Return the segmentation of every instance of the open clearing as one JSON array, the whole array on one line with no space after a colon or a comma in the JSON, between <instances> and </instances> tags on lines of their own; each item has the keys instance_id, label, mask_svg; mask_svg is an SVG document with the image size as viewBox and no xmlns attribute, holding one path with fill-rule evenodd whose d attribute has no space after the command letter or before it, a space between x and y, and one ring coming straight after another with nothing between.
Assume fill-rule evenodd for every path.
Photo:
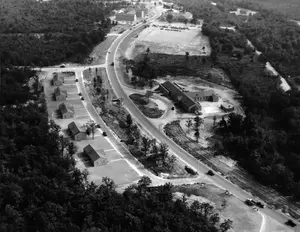
<instances>
[{"instance_id":1,"label":"open clearing","mask_svg":"<svg viewBox=\"0 0 300 232\"><path fill-rule=\"evenodd\" d=\"M107 177L113 180L114 180L115 184L120 185L131 183L140 179L140 177L137 172L134 171L125 160L115 160L117 161L110 162L107 164L103 166L97 167L92 167L88 169L90 175L88 177L89 181L93 181L94 183L98 185L102 183L102 177Z\"/></svg>"},{"instance_id":2,"label":"open clearing","mask_svg":"<svg viewBox=\"0 0 300 232\"><path fill-rule=\"evenodd\" d=\"M161 22L154 22L151 26L145 29L139 34L135 40L131 45L128 50L126 56L133 59L136 55L146 51L147 48L150 48L150 52L155 53L161 53L174 55L176 54L181 55L185 55L186 52L189 52L189 55L195 55L199 56L203 55L207 56L210 55L211 50L209 40L206 36L202 35L201 31L201 27L188 27L182 23L172 23L172 24ZM171 27L189 28L185 30L174 31ZM202 46L205 46L205 54L203 54ZM162 26L169 27L162 30Z\"/></svg>"},{"instance_id":3,"label":"open clearing","mask_svg":"<svg viewBox=\"0 0 300 232\"><path fill-rule=\"evenodd\" d=\"M89 56L92 60L91 65L95 65L104 64L106 61L106 54L109 48L113 42L118 36L113 34L109 35L108 35L105 40L96 46L93 50Z\"/></svg>"},{"instance_id":4,"label":"open clearing","mask_svg":"<svg viewBox=\"0 0 300 232\"><path fill-rule=\"evenodd\" d=\"M262 219L261 215L247 206L242 202L238 199L229 195L225 194L224 190L219 188L214 185L209 184L205 184L202 186L199 184L192 185L175 186L172 191L178 196L180 197L182 193L186 193L188 200L191 204L194 200L198 200L201 202L207 202L211 204L220 215L221 219L229 219L233 220L233 231L238 232L256 232L260 230Z\"/></svg>"}]
</instances>

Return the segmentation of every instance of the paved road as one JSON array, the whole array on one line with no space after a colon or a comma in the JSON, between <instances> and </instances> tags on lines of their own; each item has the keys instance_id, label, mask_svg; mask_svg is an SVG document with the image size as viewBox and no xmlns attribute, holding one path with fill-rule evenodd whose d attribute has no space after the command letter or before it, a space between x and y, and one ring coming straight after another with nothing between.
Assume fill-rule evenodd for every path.
<instances>
[{"instance_id":1,"label":"paved road","mask_svg":"<svg viewBox=\"0 0 300 232\"><path fill-rule=\"evenodd\" d=\"M106 62L107 66L107 73L113 89L117 96L124 99L124 105L131 114L136 121L150 134L159 141L168 145L170 152L177 156L182 162L198 171L200 173L206 173L209 169L208 167L196 159L180 147L164 134L157 129L139 110L128 97L120 83L119 76L122 75L122 70L118 69L118 62L116 59L116 53L120 44L126 38L141 28L144 25L139 25L130 30L125 31L121 36L117 38L111 46L108 53ZM220 187L228 190L238 198L243 201L248 198L252 198L251 195L240 188L219 175L215 175L212 179ZM261 212L281 223L287 222L288 217L280 212L267 208L264 209L260 209L260 213ZM152 19L158 18L158 15L155 15ZM115 66L109 65L114 61Z\"/></svg>"}]
</instances>

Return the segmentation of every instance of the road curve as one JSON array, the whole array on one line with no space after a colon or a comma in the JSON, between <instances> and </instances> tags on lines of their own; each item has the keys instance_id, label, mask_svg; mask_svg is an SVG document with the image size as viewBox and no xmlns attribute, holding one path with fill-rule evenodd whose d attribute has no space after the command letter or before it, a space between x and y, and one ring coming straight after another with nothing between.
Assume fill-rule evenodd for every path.
<instances>
[{"instance_id":1,"label":"road curve","mask_svg":"<svg viewBox=\"0 0 300 232\"><path fill-rule=\"evenodd\" d=\"M123 98L125 106L132 116L138 123L144 129L155 138L159 141L168 145L171 153L175 154L177 158L187 165L195 169L199 173L206 173L209 169L208 167L184 150L153 125L140 111L129 98L125 92L122 86L118 77L123 70L117 69L118 62L116 59L116 54L119 47L123 40L144 26L143 24L139 24L131 29L126 31L114 41L110 48L106 58L107 70L107 74L110 82L114 91L118 98ZM231 192L236 197L242 201L248 198L253 198L253 196L227 180L220 175L216 174L212 178L216 185ZM284 224L289 218L285 215L278 211L273 210L269 208L264 209L260 209L260 213L261 212L272 218L280 223ZM155 19L160 16L156 14L153 18L152 18L147 21ZM116 64L113 66L109 65L113 62Z\"/></svg>"}]
</instances>

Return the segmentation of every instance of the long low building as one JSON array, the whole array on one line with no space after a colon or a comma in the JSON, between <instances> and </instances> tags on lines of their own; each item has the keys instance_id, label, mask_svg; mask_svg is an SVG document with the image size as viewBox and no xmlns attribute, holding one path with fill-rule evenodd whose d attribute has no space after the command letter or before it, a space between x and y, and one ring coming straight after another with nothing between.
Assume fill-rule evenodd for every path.
<instances>
[{"instance_id":1,"label":"long low building","mask_svg":"<svg viewBox=\"0 0 300 232\"><path fill-rule=\"evenodd\" d=\"M168 81L167 81L162 84L160 84L159 88L161 92L165 95L170 97L184 109L188 112L194 113L198 110L201 110L201 108L200 104L197 103L191 98L184 93L177 84L173 84L172 82Z\"/></svg>"},{"instance_id":2,"label":"long low building","mask_svg":"<svg viewBox=\"0 0 300 232\"><path fill-rule=\"evenodd\" d=\"M214 102L218 101L218 96L211 90L206 90L194 92L184 92L184 90L175 83L169 82L171 81L167 81L162 84L159 85L159 90L166 96L168 96L177 103L185 110L188 112L192 113L196 113L196 112L201 110L201 105L197 102L202 101L210 101Z\"/></svg>"},{"instance_id":3,"label":"long low building","mask_svg":"<svg viewBox=\"0 0 300 232\"><path fill-rule=\"evenodd\" d=\"M136 17L137 18L135 13L117 13L116 16L116 21L121 22L119 21L123 22L121 21L132 23L136 21Z\"/></svg>"}]
</instances>

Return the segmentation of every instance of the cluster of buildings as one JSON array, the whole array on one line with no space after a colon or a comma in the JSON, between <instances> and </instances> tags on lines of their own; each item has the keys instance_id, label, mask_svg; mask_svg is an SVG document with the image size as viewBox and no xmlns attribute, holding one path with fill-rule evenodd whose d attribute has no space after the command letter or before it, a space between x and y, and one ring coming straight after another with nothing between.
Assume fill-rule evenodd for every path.
<instances>
[{"instance_id":1,"label":"cluster of buildings","mask_svg":"<svg viewBox=\"0 0 300 232\"><path fill-rule=\"evenodd\" d=\"M83 153L89 157L94 167L104 165L108 162L105 152L103 149L96 150L91 144L89 144L83 148ZM64 83L64 73L53 73L52 85L57 87L53 91L55 101L62 101L66 100L67 96L67 91L62 89L61 87ZM74 121L68 124L68 131L72 139L76 141L81 141L87 139L86 126L81 126ZM62 102L58 107L59 113L62 119L68 119L74 117L74 108L72 105Z\"/></svg>"},{"instance_id":2,"label":"cluster of buildings","mask_svg":"<svg viewBox=\"0 0 300 232\"><path fill-rule=\"evenodd\" d=\"M163 94L164 95L169 97L174 101L181 107L188 112L193 113L200 113L201 109L201 105L198 103L201 101L208 101L217 102L219 99L217 95L211 90L206 90L194 92L186 92L179 86L175 83L169 82L171 81L167 81L159 85L159 89Z\"/></svg>"},{"instance_id":3,"label":"cluster of buildings","mask_svg":"<svg viewBox=\"0 0 300 232\"><path fill-rule=\"evenodd\" d=\"M57 72L53 73L52 85L57 87L55 88L53 93L55 101L65 101L68 95L66 90L62 89L61 86L63 85L64 81L64 75L61 73L55 73ZM74 108L72 105L62 102L58 107L58 111L61 117L61 118L65 119L74 117Z\"/></svg>"},{"instance_id":4,"label":"cluster of buildings","mask_svg":"<svg viewBox=\"0 0 300 232\"><path fill-rule=\"evenodd\" d=\"M102 149L97 150L90 144L89 144L83 148L83 153L89 157L94 167L104 165L108 163L105 151ZM73 120L68 126L68 130L72 138L76 141L78 141L85 140L87 137L86 131L80 126L75 122Z\"/></svg>"},{"instance_id":5,"label":"cluster of buildings","mask_svg":"<svg viewBox=\"0 0 300 232\"><path fill-rule=\"evenodd\" d=\"M137 5L133 6L135 7L130 7L126 9L122 9L120 10L115 12L115 20L119 22L128 23L134 23L136 20L146 18L144 17L148 14L148 10L144 4L141 4Z\"/></svg>"}]
</instances>

